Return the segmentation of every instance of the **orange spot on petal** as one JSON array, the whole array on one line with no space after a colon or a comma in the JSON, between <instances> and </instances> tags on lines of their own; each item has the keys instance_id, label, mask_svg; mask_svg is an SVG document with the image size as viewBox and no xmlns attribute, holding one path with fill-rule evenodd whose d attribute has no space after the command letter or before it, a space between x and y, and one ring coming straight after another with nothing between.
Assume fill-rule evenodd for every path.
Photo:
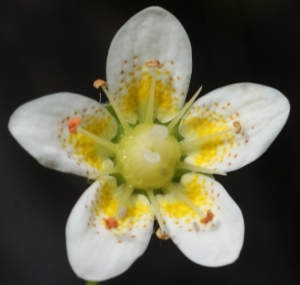
<instances>
[{"instance_id":1,"label":"orange spot on petal","mask_svg":"<svg viewBox=\"0 0 300 285\"><path fill-rule=\"evenodd\" d=\"M213 220L214 214L210 211L212 210L208 210L206 217L201 220L201 223L206 224Z\"/></svg>"},{"instance_id":2,"label":"orange spot on petal","mask_svg":"<svg viewBox=\"0 0 300 285\"><path fill-rule=\"evenodd\" d=\"M105 218L103 219L106 225L105 224L106 229L117 228L118 226L118 222L114 217L110 217L106 219Z\"/></svg>"},{"instance_id":3,"label":"orange spot on petal","mask_svg":"<svg viewBox=\"0 0 300 285\"><path fill-rule=\"evenodd\" d=\"M73 119L69 120L68 125L69 132L74 134L75 132L76 134L77 126L81 123L81 119L79 118L71 118Z\"/></svg>"}]
</instances>

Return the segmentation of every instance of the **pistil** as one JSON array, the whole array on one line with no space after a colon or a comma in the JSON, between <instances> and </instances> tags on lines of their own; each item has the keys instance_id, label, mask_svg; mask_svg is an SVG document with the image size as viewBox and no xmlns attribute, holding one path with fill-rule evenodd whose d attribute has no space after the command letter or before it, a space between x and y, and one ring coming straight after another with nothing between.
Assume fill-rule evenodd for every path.
<instances>
[{"instance_id":1,"label":"pistil","mask_svg":"<svg viewBox=\"0 0 300 285\"><path fill-rule=\"evenodd\" d=\"M157 189L163 187L171 181L174 175L176 163L180 158L180 149L177 141L173 136L169 135L166 127L162 125L146 124L139 124L128 134L123 136L118 145L118 149L116 155L116 159L117 163L120 167L120 171L127 184L135 188L144 189Z\"/></svg>"}]
</instances>

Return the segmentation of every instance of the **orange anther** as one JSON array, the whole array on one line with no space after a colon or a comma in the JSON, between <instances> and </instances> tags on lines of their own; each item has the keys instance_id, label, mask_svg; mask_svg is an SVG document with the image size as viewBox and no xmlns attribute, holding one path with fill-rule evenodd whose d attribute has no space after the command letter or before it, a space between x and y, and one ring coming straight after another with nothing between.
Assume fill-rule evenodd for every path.
<instances>
[{"instance_id":1,"label":"orange anther","mask_svg":"<svg viewBox=\"0 0 300 285\"><path fill-rule=\"evenodd\" d=\"M161 68L161 65L159 61L157 60L152 60L147 62L148 67L156 67Z\"/></svg>"},{"instance_id":2,"label":"orange anther","mask_svg":"<svg viewBox=\"0 0 300 285\"><path fill-rule=\"evenodd\" d=\"M94 81L93 86L97 89L101 87L101 86L106 87L108 86L107 82L103 80L99 79L98 79Z\"/></svg>"},{"instance_id":3,"label":"orange anther","mask_svg":"<svg viewBox=\"0 0 300 285\"><path fill-rule=\"evenodd\" d=\"M79 118L73 118L69 120L68 125L69 132L74 134L74 132L75 134L77 130L77 126L81 123L81 119Z\"/></svg>"},{"instance_id":4,"label":"orange anther","mask_svg":"<svg viewBox=\"0 0 300 285\"><path fill-rule=\"evenodd\" d=\"M170 236L168 236L170 235L166 233L161 230L161 228L158 228L157 232L156 230L156 235L159 239L164 240L168 240Z\"/></svg>"},{"instance_id":5,"label":"orange anther","mask_svg":"<svg viewBox=\"0 0 300 285\"><path fill-rule=\"evenodd\" d=\"M103 219L106 225L105 224L106 229L117 228L118 226L118 222L114 217L110 217L106 219L105 218Z\"/></svg>"},{"instance_id":6,"label":"orange anther","mask_svg":"<svg viewBox=\"0 0 300 285\"><path fill-rule=\"evenodd\" d=\"M207 213L206 217L201 220L201 223L206 224L213 220L214 216L214 214L210 211L212 210L208 210Z\"/></svg>"},{"instance_id":7,"label":"orange anther","mask_svg":"<svg viewBox=\"0 0 300 285\"><path fill-rule=\"evenodd\" d=\"M235 121L234 123L233 121L233 125L236 129L236 131L234 131L238 134L239 134L242 128L239 122Z\"/></svg>"}]
</instances>

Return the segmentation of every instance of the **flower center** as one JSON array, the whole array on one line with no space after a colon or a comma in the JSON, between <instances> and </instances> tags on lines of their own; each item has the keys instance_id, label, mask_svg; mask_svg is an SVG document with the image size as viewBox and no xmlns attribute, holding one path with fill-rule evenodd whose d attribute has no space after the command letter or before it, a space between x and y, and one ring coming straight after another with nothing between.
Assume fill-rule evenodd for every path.
<instances>
[{"instance_id":1,"label":"flower center","mask_svg":"<svg viewBox=\"0 0 300 285\"><path fill-rule=\"evenodd\" d=\"M146 190L160 188L168 184L173 178L176 168L176 163L180 158L181 154L179 145L177 141L173 136L169 135L167 127L162 125L150 124L140 124L131 131L123 136L118 145L116 156L117 164L120 168L120 171L127 184L134 188L144 189Z\"/></svg>"}]
</instances>

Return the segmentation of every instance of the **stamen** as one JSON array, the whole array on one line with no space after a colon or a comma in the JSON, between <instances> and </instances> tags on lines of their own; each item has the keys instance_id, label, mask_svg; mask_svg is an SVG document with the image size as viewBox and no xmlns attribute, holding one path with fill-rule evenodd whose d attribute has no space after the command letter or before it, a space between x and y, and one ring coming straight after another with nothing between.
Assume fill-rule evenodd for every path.
<instances>
[{"instance_id":1,"label":"stamen","mask_svg":"<svg viewBox=\"0 0 300 285\"><path fill-rule=\"evenodd\" d=\"M117 145L109 141L99 137L86 130L79 126L77 128L77 132L85 135L93 140L99 144L115 153L117 152Z\"/></svg>"},{"instance_id":2,"label":"stamen","mask_svg":"<svg viewBox=\"0 0 300 285\"><path fill-rule=\"evenodd\" d=\"M114 100L112 96L108 91L106 88L107 87L107 83L104 81L100 79L98 79L94 82L93 86L98 89L98 88L102 87L102 88L111 104L118 118L126 133L130 132L131 130L131 129L121 111Z\"/></svg>"},{"instance_id":3,"label":"stamen","mask_svg":"<svg viewBox=\"0 0 300 285\"><path fill-rule=\"evenodd\" d=\"M172 120L168 126L169 134L175 126L183 116L190 107L192 104L194 102L201 91L202 89L202 85L193 96L183 107L177 114L173 120Z\"/></svg>"},{"instance_id":4,"label":"stamen","mask_svg":"<svg viewBox=\"0 0 300 285\"><path fill-rule=\"evenodd\" d=\"M112 228L117 228L118 226L118 222L114 217L110 217L106 219L105 218L103 219L106 225L105 224L106 229L110 230Z\"/></svg>"},{"instance_id":5,"label":"stamen","mask_svg":"<svg viewBox=\"0 0 300 285\"><path fill-rule=\"evenodd\" d=\"M94 81L93 86L97 89L99 89L101 86L108 87L107 81L106 83L104 80L98 79Z\"/></svg>"},{"instance_id":6,"label":"stamen","mask_svg":"<svg viewBox=\"0 0 300 285\"><path fill-rule=\"evenodd\" d=\"M145 123L151 123L153 122L154 106L155 88L156 86L156 67L159 67L160 64L158 60L154 60L147 63L148 66L154 67L153 70L149 97L146 112ZM151 65L149 64L152 63Z\"/></svg>"},{"instance_id":7,"label":"stamen","mask_svg":"<svg viewBox=\"0 0 300 285\"><path fill-rule=\"evenodd\" d=\"M129 186L125 184L122 184L120 190L123 192L121 197L119 201L117 210L114 216L117 220L118 218L122 219L125 217L127 210L125 206L125 205L133 190L134 190L133 187ZM125 207L125 211L124 209ZM124 188L126 189L123 189Z\"/></svg>"},{"instance_id":8,"label":"stamen","mask_svg":"<svg viewBox=\"0 0 300 285\"><path fill-rule=\"evenodd\" d=\"M158 228L156 232L156 235L159 239L164 240L168 240L170 237L170 235L166 233L165 233L160 229L162 228Z\"/></svg>"},{"instance_id":9,"label":"stamen","mask_svg":"<svg viewBox=\"0 0 300 285\"><path fill-rule=\"evenodd\" d=\"M241 130L241 126L239 122L236 121L232 123L234 127L230 128L226 129L228 130L221 131L217 133L203 137L194 139L187 141L181 141L179 144L182 154L185 154L200 146L202 144L208 141L216 138L220 136L232 133L238 134Z\"/></svg>"},{"instance_id":10,"label":"stamen","mask_svg":"<svg viewBox=\"0 0 300 285\"><path fill-rule=\"evenodd\" d=\"M161 68L161 65L159 61L157 60L152 60L150 61L149 61L146 63L148 67L156 67Z\"/></svg>"},{"instance_id":11,"label":"stamen","mask_svg":"<svg viewBox=\"0 0 300 285\"><path fill-rule=\"evenodd\" d=\"M148 196L149 197L153 210L153 211L156 217L158 223L163 233L167 233L164 226L161 213L160 212L156 198L155 199L153 191L151 188L148 192L147 190Z\"/></svg>"},{"instance_id":12,"label":"stamen","mask_svg":"<svg viewBox=\"0 0 300 285\"><path fill-rule=\"evenodd\" d=\"M235 121L234 123L233 121L233 125L236 129L235 131L237 135L238 134L240 133L242 128L239 122Z\"/></svg>"},{"instance_id":13,"label":"stamen","mask_svg":"<svg viewBox=\"0 0 300 285\"><path fill-rule=\"evenodd\" d=\"M81 122L81 118L73 118L69 120L68 124L68 128L69 132L73 134L77 132L77 127Z\"/></svg>"},{"instance_id":14,"label":"stamen","mask_svg":"<svg viewBox=\"0 0 300 285\"><path fill-rule=\"evenodd\" d=\"M224 172L217 171L215 170L209 169L194 165L192 165L182 162L178 161L176 167L178 169L185 169L190 170L194 172L199 172L209 174L216 174L224 176L228 175Z\"/></svg>"},{"instance_id":15,"label":"stamen","mask_svg":"<svg viewBox=\"0 0 300 285\"><path fill-rule=\"evenodd\" d=\"M187 205L191 208L202 217L204 217L206 216L204 212L197 207L182 193L181 189L180 189L173 184L171 184L167 187L167 191L168 190L173 193L181 200Z\"/></svg>"},{"instance_id":16,"label":"stamen","mask_svg":"<svg viewBox=\"0 0 300 285\"><path fill-rule=\"evenodd\" d=\"M206 217L201 220L201 223L206 224L213 220L214 216L214 215L211 210L208 210L207 213Z\"/></svg>"},{"instance_id":17,"label":"stamen","mask_svg":"<svg viewBox=\"0 0 300 285\"><path fill-rule=\"evenodd\" d=\"M107 176L107 175L115 173L119 173L120 172L120 168L119 166L115 166L115 167L108 169L102 170L90 175L89 177L88 175L88 179L96 180L97 179L103 176Z\"/></svg>"},{"instance_id":18,"label":"stamen","mask_svg":"<svg viewBox=\"0 0 300 285\"><path fill-rule=\"evenodd\" d=\"M124 206L121 211L120 214L120 218L121 220L124 219L125 216L127 212L127 208Z\"/></svg>"},{"instance_id":19,"label":"stamen","mask_svg":"<svg viewBox=\"0 0 300 285\"><path fill-rule=\"evenodd\" d=\"M73 118L69 120L68 125L69 132L73 134L78 133L84 134L85 135L93 140L97 143L101 145L115 153L116 153L117 149L117 145L107 140L103 139L84 129L80 126L79 125L81 121L81 119L79 118Z\"/></svg>"}]
</instances>

